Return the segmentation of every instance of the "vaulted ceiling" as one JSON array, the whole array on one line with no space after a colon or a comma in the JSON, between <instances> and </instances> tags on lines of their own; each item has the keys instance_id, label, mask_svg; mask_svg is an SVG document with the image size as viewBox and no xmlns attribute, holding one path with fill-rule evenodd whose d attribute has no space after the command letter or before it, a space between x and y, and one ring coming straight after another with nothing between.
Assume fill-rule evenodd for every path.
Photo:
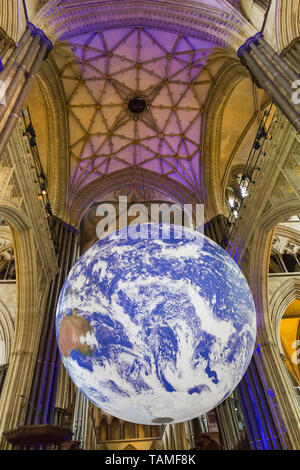
<instances>
[{"instance_id":1,"label":"vaulted ceiling","mask_svg":"<svg viewBox=\"0 0 300 470\"><path fill-rule=\"evenodd\" d=\"M175 33L140 27L134 27L83 34L57 44L54 49L53 55L65 93L69 118L71 169L70 192L75 192L95 178L104 177L115 171L131 167L150 170L178 181L197 194L200 179L201 123L205 100L213 80L214 71L210 64L218 49L210 42Z\"/></svg>"},{"instance_id":2,"label":"vaulted ceiling","mask_svg":"<svg viewBox=\"0 0 300 470\"><path fill-rule=\"evenodd\" d=\"M143 180L143 173L150 172L161 177L159 185L177 184L195 200L202 201L211 184L203 170L212 174L219 191L224 194L231 176L231 168L243 165L246 161L267 100L263 92L258 91L237 58L236 49L253 31L234 3L226 0L218 1L186 2L183 9L180 1L103 1L49 0L41 10L37 22L54 41L54 48L43 71L44 77L49 70L57 76L64 94L63 111L58 119L67 121L68 137L61 140L68 146L66 160L71 162L68 176L59 175L64 187L68 186L68 207L90 189L90 185L127 170L137 170ZM53 153L46 158L46 132L51 141L51 125L45 129L45 114L37 82L27 102L30 108L42 159L46 172L52 168ZM212 115L207 118L213 96L220 94L221 119ZM234 92L227 90L226 72L233 76L231 68L236 71ZM206 145L205 136L214 133L217 129L213 145ZM53 80L44 86L44 92L53 85ZM217 113L218 99L213 106Z\"/></svg>"}]
</instances>

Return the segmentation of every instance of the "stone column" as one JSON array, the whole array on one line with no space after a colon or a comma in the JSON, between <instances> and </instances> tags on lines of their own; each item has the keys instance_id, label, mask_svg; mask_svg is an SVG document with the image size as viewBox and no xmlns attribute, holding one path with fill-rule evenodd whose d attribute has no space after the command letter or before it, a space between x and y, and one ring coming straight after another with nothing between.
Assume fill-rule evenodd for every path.
<instances>
[{"instance_id":1,"label":"stone column","mask_svg":"<svg viewBox=\"0 0 300 470\"><path fill-rule=\"evenodd\" d=\"M85 450L97 450L97 440L95 432L95 426L93 413L93 409L94 405L93 406L91 402L88 402L87 407L87 426L86 433Z\"/></svg>"},{"instance_id":2,"label":"stone column","mask_svg":"<svg viewBox=\"0 0 300 470\"><path fill-rule=\"evenodd\" d=\"M263 52L270 57L270 58L274 63L274 64L277 68L278 71L281 71L287 75L290 79L290 80L294 81L298 78L299 78L297 74L293 68L278 54L275 51L264 39L263 37L260 37L260 46Z\"/></svg>"},{"instance_id":3,"label":"stone column","mask_svg":"<svg viewBox=\"0 0 300 470\"><path fill-rule=\"evenodd\" d=\"M80 441L80 447L83 448L85 447L87 433L88 405L89 403L87 398L81 393L79 389L77 389L76 394L74 414L73 425L73 441Z\"/></svg>"},{"instance_id":4,"label":"stone column","mask_svg":"<svg viewBox=\"0 0 300 470\"><path fill-rule=\"evenodd\" d=\"M234 393L236 393L242 413L248 439L251 449L256 450L287 450L289 445L277 404L273 404L272 392L266 385L266 378L260 364L263 359L261 349L258 345L255 351L253 357L246 373ZM232 403L225 403L231 398L227 399L216 408L219 424L221 438L224 446L233 445L237 448L243 448L245 444L244 439L239 429L236 424L236 415L235 411L232 407ZM225 225L224 216L217 216L205 226L205 234L219 243L220 236L214 239L214 235L222 233Z\"/></svg>"},{"instance_id":5,"label":"stone column","mask_svg":"<svg viewBox=\"0 0 300 470\"><path fill-rule=\"evenodd\" d=\"M289 446L282 424L278 418L278 414L279 410L272 410L270 403L271 395L275 393L271 390L265 390L263 383L263 378L257 363L257 355L262 355L259 347L255 352L248 369L244 377L238 386L237 391L247 430L250 446L252 450L288 450Z\"/></svg>"},{"instance_id":6,"label":"stone column","mask_svg":"<svg viewBox=\"0 0 300 470\"><path fill-rule=\"evenodd\" d=\"M298 50L294 47L292 47L286 52L286 56L287 60L289 60L297 72L299 72L300 70L300 54ZM299 76L298 77L299 79Z\"/></svg>"},{"instance_id":7,"label":"stone column","mask_svg":"<svg viewBox=\"0 0 300 470\"><path fill-rule=\"evenodd\" d=\"M66 369L62 363L61 365L59 375L56 400L55 408L59 409L66 409L70 407L75 401L76 391L77 390L74 384L71 380L69 375Z\"/></svg>"},{"instance_id":8,"label":"stone column","mask_svg":"<svg viewBox=\"0 0 300 470\"><path fill-rule=\"evenodd\" d=\"M278 405L275 401L274 391L270 389L266 386L267 380L262 364L264 360L262 353L262 347L257 346L247 372L234 393L236 393L242 413L250 447L254 450L289 449L290 447ZM237 414L230 399L228 399L216 408L221 439L225 448L244 448L245 445L244 438L236 422ZM216 217L205 226L205 234L220 244L220 234L224 228L225 224L224 217Z\"/></svg>"},{"instance_id":9,"label":"stone column","mask_svg":"<svg viewBox=\"0 0 300 470\"><path fill-rule=\"evenodd\" d=\"M233 396L230 396L215 409L223 449L230 450L239 450L245 447L244 437L240 428L239 425L236 404Z\"/></svg>"},{"instance_id":10,"label":"stone column","mask_svg":"<svg viewBox=\"0 0 300 470\"><path fill-rule=\"evenodd\" d=\"M48 51L52 50L52 44L42 31L30 23L27 23L27 29L22 37L18 47L14 49L3 70L0 74L0 80L4 83L0 89L1 102L0 105L0 126L2 129L0 133L0 153L4 150L14 127L17 121L18 116L30 90L34 77L38 71L40 66ZM9 81L10 72L15 63L18 68ZM26 52L19 65L17 61L23 52ZM11 111L7 112L8 108Z\"/></svg>"},{"instance_id":11,"label":"stone column","mask_svg":"<svg viewBox=\"0 0 300 470\"><path fill-rule=\"evenodd\" d=\"M16 73L14 73L10 82L6 87L2 87L2 93L0 107L0 119L1 121L11 103L14 96L18 88L22 82L25 74L28 74L29 72L28 68L31 62L38 52L40 40L37 35L30 43L27 51L22 61L18 66Z\"/></svg>"},{"instance_id":12,"label":"stone column","mask_svg":"<svg viewBox=\"0 0 300 470\"><path fill-rule=\"evenodd\" d=\"M290 65L281 57L276 54L263 38L262 32L253 37L249 38L243 46L241 46L238 52L238 56L241 60L242 64L246 66L250 72L254 81L259 87L264 89L270 98L278 106L298 132L300 132L300 116L299 107L294 103L292 98L294 89L293 91L292 83L299 77Z\"/></svg>"},{"instance_id":13,"label":"stone column","mask_svg":"<svg viewBox=\"0 0 300 470\"><path fill-rule=\"evenodd\" d=\"M38 354L25 422L26 425L41 424L53 424L54 420L56 399L60 367L60 356L57 345L55 326L57 304L62 287L69 272L76 260L78 231L57 218L56 228L58 236L60 250L58 260L59 266L59 270L51 285L44 320L39 347Z\"/></svg>"},{"instance_id":14,"label":"stone column","mask_svg":"<svg viewBox=\"0 0 300 470\"><path fill-rule=\"evenodd\" d=\"M280 73L280 72L276 66L272 61L273 60L267 56L269 55L264 54L262 50L257 46L253 43L251 43L250 48L253 53L253 57L260 60L267 67L270 72L270 73L279 84L289 95L290 97L293 92L293 90L290 84L288 79L286 79L284 74Z\"/></svg>"},{"instance_id":15,"label":"stone column","mask_svg":"<svg viewBox=\"0 0 300 470\"><path fill-rule=\"evenodd\" d=\"M187 428L187 432L189 443L190 448L195 448L195 444L194 427L192 421L188 421L186 424Z\"/></svg>"}]
</instances>

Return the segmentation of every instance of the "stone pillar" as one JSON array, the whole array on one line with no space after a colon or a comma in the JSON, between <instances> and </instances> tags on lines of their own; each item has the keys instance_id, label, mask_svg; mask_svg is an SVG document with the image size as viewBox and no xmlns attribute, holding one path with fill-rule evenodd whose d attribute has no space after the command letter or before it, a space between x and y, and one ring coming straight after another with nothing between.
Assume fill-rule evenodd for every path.
<instances>
[{"instance_id":1,"label":"stone pillar","mask_svg":"<svg viewBox=\"0 0 300 470\"><path fill-rule=\"evenodd\" d=\"M76 388L74 384L71 380L69 375L66 369L62 363L60 368L57 391L56 402L55 408L59 410L68 408L75 402Z\"/></svg>"},{"instance_id":2,"label":"stone pillar","mask_svg":"<svg viewBox=\"0 0 300 470\"><path fill-rule=\"evenodd\" d=\"M219 429L220 433L220 437L222 442L222 448L228 450L239 450L245 447L244 436L239 426L236 404L233 396L230 396L215 409Z\"/></svg>"},{"instance_id":3,"label":"stone pillar","mask_svg":"<svg viewBox=\"0 0 300 470\"><path fill-rule=\"evenodd\" d=\"M259 87L264 89L270 98L277 105L297 131L300 132L300 113L299 106L293 102L293 94L294 90L292 86L293 82L299 77L290 65L281 57L277 55L270 45L269 46L263 38L262 32L248 39L244 45L239 48L238 56L241 60L242 64L246 66L250 72L254 81Z\"/></svg>"},{"instance_id":4,"label":"stone pillar","mask_svg":"<svg viewBox=\"0 0 300 470\"><path fill-rule=\"evenodd\" d=\"M29 66L32 61L35 57L37 53L39 48L40 39L37 35L33 40L30 36L28 41L28 48L25 55L22 60L20 64L18 64L16 72L13 75L8 85L4 87L2 87L2 91L0 107L0 120L2 119L18 88L22 82L24 77L24 73L29 73ZM6 72L6 67L4 71Z\"/></svg>"},{"instance_id":5,"label":"stone pillar","mask_svg":"<svg viewBox=\"0 0 300 470\"><path fill-rule=\"evenodd\" d=\"M80 442L80 448L84 448L86 443L87 431L88 409L88 405L89 403L87 398L81 393L79 389L77 389L76 392L75 406L74 410L73 429L73 439Z\"/></svg>"},{"instance_id":6,"label":"stone pillar","mask_svg":"<svg viewBox=\"0 0 300 470\"><path fill-rule=\"evenodd\" d=\"M289 60L297 72L300 73L300 50L299 43L296 42L293 47L289 48L286 52L285 55L287 59L288 60Z\"/></svg>"},{"instance_id":7,"label":"stone pillar","mask_svg":"<svg viewBox=\"0 0 300 470\"><path fill-rule=\"evenodd\" d=\"M269 56L262 51L259 47L254 44L256 43L251 43L250 48L253 53L253 57L260 60L261 62L265 64L270 73L276 81L278 81L279 85L286 91L289 96L291 96L293 92L293 90L289 81L285 76L284 74L280 73L280 72L276 66L272 61L272 59L268 57Z\"/></svg>"},{"instance_id":8,"label":"stone pillar","mask_svg":"<svg viewBox=\"0 0 300 470\"><path fill-rule=\"evenodd\" d=\"M17 121L18 116L30 90L34 77L38 71L40 66L48 51L52 50L52 43L45 35L42 30L38 29L32 24L28 22L27 28L19 43L18 47L15 48L0 74L0 81L3 82L0 88L0 126L1 130L0 135L0 153L4 150L14 127ZM10 75L13 65L17 67L16 73ZM22 58L20 63L17 62L20 57ZM22 57L23 51L26 54Z\"/></svg>"},{"instance_id":9,"label":"stone pillar","mask_svg":"<svg viewBox=\"0 0 300 470\"><path fill-rule=\"evenodd\" d=\"M299 78L296 72L281 55L277 54L271 46L265 41L263 37L260 37L260 46L265 54L269 56L274 63L278 70L281 71L287 75L290 79L290 80L294 81L298 78Z\"/></svg>"},{"instance_id":10,"label":"stone pillar","mask_svg":"<svg viewBox=\"0 0 300 470\"><path fill-rule=\"evenodd\" d=\"M263 360L261 349L258 345L255 351L248 369L246 373L234 393L236 393L242 413L248 439L251 449L256 450L285 450L289 449L289 443L285 431L278 406L270 394L275 393L268 388L262 365L260 364ZM225 404L231 398L227 399L216 408L219 424L221 438L224 446L229 445L233 445L237 448L243 448L245 444L244 439L239 429L236 425L236 415L235 411L232 407L232 403ZM217 216L205 226L205 234L213 239L213 233L220 233L224 227L224 217ZM219 231L215 226L220 225ZM218 238L214 240L219 243ZM210 229L214 227L213 231Z\"/></svg>"},{"instance_id":11,"label":"stone pillar","mask_svg":"<svg viewBox=\"0 0 300 470\"><path fill-rule=\"evenodd\" d=\"M25 422L26 425L43 424L53 424L54 420L56 399L60 367L60 356L57 345L55 328L56 310L60 293L65 280L77 257L77 245L78 231L57 218L56 225L56 230L58 234L59 246L60 249L58 258L59 270L50 287L38 353L32 385Z\"/></svg>"},{"instance_id":12,"label":"stone pillar","mask_svg":"<svg viewBox=\"0 0 300 470\"><path fill-rule=\"evenodd\" d=\"M194 427L192 423L192 421L188 421L189 422L186 422L187 432L189 444L190 449L191 448L195 448L195 442Z\"/></svg>"},{"instance_id":13,"label":"stone pillar","mask_svg":"<svg viewBox=\"0 0 300 470\"><path fill-rule=\"evenodd\" d=\"M97 448L97 439L95 431L95 420L93 414L93 409L94 405L90 402L88 402L87 407L87 431L85 445L85 450L96 450ZM123 436L124 438L124 433Z\"/></svg>"},{"instance_id":14,"label":"stone pillar","mask_svg":"<svg viewBox=\"0 0 300 470\"><path fill-rule=\"evenodd\" d=\"M190 426L193 437L193 446L195 446L191 448L196 448L198 442L200 441L203 434L202 430L200 425L199 418L196 418L190 421Z\"/></svg>"},{"instance_id":15,"label":"stone pillar","mask_svg":"<svg viewBox=\"0 0 300 470\"><path fill-rule=\"evenodd\" d=\"M237 391L247 430L250 446L252 450L288 450L289 445L283 432L282 425L278 419L278 412L274 416L274 411L270 405L270 398L266 395L274 393L272 390L265 390L263 383L263 378L258 368L255 355L262 354L257 349L244 377L238 386Z\"/></svg>"}]
</instances>

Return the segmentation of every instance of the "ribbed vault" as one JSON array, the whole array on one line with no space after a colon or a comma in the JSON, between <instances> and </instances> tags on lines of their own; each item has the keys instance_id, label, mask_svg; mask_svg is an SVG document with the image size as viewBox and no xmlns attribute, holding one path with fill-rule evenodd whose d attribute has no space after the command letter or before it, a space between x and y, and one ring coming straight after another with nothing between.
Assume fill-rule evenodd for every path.
<instances>
[{"instance_id":1,"label":"ribbed vault","mask_svg":"<svg viewBox=\"0 0 300 470\"><path fill-rule=\"evenodd\" d=\"M227 53L210 42L175 33L140 27L134 27L83 34L56 44L53 55L65 93L69 120L71 168L70 191L72 197L85 186L97 178L105 178L111 173L131 168L151 171L172 179L185 186L201 199L201 125L206 97L212 83L216 67L213 62Z\"/></svg>"}]
</instances>

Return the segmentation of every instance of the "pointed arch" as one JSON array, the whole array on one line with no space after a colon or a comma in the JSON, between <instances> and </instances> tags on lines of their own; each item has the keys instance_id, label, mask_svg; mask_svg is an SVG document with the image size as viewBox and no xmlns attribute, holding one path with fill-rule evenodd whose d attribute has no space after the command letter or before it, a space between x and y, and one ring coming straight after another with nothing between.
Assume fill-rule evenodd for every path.
<instances>
[{"instance_id":1,"label":"pointed arch","mask_svg":"<svg viewBox=\"0 0 300 470\"><path fill-rule=\"evenodd\" d=\"M69 160L68 141L69 137L68 122L68 117L65 104L65 98L63 89L58 77L54 62L49 57L41 66L36 78L42 97L46 111L47 117L48 145L47 166L48 172L47 177L49 194L53 213L58 217L64 220L65 216L67 191L69 176Z\"/></svg>"},{"instance_id":2,"label":"pointed arch","mask_svg":"<svg viewBox=\"0 0 300 470\"><path fill-rule=\"evenodd\" d=\"M0 215L11 228L14 247L17 282L17 310L14 339L12 344L9 365L0 401L0 414L1 418L0 433L6 429L10 429L22 423L26 404L23 400L29 396L39 336L39 320L37 314L37 279L36 250L32 230L28 221L23 212L11 203L0 202ZM7 449L8 443L3 439L0 443L0 448Z\"/></svg>"},{"instance_id":3,"label":"pointed arch","mask_svg":"<svg viewBox=\"0 0 300 470\"><path fill-rule=\"evenodd\" d=\"M186 204L190 204L194 205L199 202L195 198L193 194L183 185L166 177L161 176L156 173L148 170L131 169L117 171L104 178L99 178L84 187L77 195L67 213L67 222L73 226L78 227L83 216L90 206L101 197L101 198L110 193L123 188L131 184L134 185L143 183L146 188L155 189L170 198L176 203L181 205Z\"/></svg>"},{"instance_id":4,"label":"pointed arch","mask_svg":"<svg viewBox=\"0 0 300 470\"><path fill-rule=\"evenodd\" d=\"M208 221L217 215L225 213L225 201L223 196L220 169L220 156L222 124L225 107L230 97L238 83L244 79L249 77L249 72L241 64L237 59L229 58L217 74L215 78L215 82L208 95L205 105L205 111L202 123L203 148L202 152L203 156L203 186L206 192L205 196L206 206L209 212L205 215Z\"/></svg>"},{"instance_id":5,"label":"pointed arch","mask_svg":"<svg viewBox=\"0 0 300 470\"><path fill-rule=\"evenodd\" d=\"M300 200L294 197L291 197L268 212L263 216L254 234L252 244L253 248L251 252L250 261L250 271L249 282L256 306L258 331L257 336L257 342L259 346L259 350L255 357L259 365L266 389L266 394L270 390L274 390L278 405L276 409L281 411L281 416L284 417L284 424L286 428L292 448L297 449L300 443L298 428L294 424L300 422L300 418L299 405L291 384L286 368L281 358L279 345L274 328L274 322L278 322L279 316L279 307L285 305L278 298L274 297L272 304L273 310L270 312L268 293L268 282L262 282L263 279L268 280L268 269L270 256L271 252L274 229L279 223L296 214L300 213ZM290 293L286 290L287 297ZM276 415L274 419L279 419Z\"/></svg>"},{"instance_id":6,"label":"pointed arch","mask_svg":"<svg viewBox=\"0 0 300 470\"><path fill-rule=\"evenodd\" d=\"M294 278L289 279L280 286L273 295L269 302L270 316L272 325L276 340L282 353L283 353L281 345L280 334L280 323L286 309L291 302L296 299L300 299L300 279Z\"/></svg>"},{"instance_id":7,"label":"pointed arch","mask_svg":"<svg viewBox=\"0 0 300 470\"><path fill-rule=\"evenodd\" d=\"M10 313L8 309L4 303L0 299L0 338L3 342L3 346L2 351L0 348L0 365L8 363L13 341L14 331L14 323Z\"/></svg>"}]
</instances>

